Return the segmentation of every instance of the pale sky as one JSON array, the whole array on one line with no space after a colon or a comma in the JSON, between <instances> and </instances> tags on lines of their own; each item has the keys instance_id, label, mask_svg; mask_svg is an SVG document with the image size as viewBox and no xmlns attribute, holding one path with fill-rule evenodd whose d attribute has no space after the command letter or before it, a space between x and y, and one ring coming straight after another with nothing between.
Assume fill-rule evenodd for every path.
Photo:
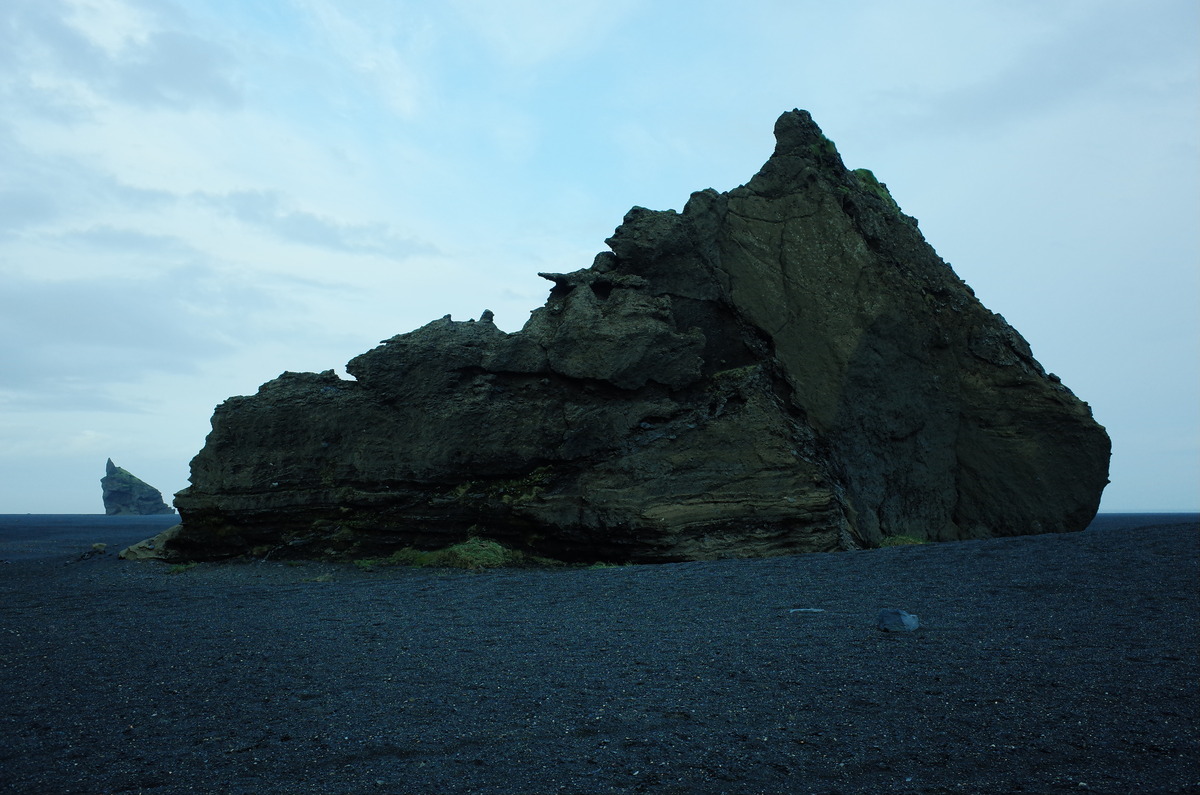
<instances>
[{"instance_id":1,"label":"pale sky","mask_svg":"<svg viewBox=\"0 0 1200 795\"><path fill-rule=\"evenodd\" d=\"M536 273L586 268L630 206L681 209L693 190L729 190L749 180L771 153L775 117L792 107L809 110L851 168L870 168L987 307L1001 314L1028 339L1038 360L1087 402L1113 439L1115 456L1101 511L1200 511L1200 4L1193 0L724 0L0 0L0 513L102 513L100 482L107 457L169 495L187 485L189 459L202 447L215 404L248 393L281 372L336 369L384 339L450 313L462 321L491 308L501 329L517 331L551 286Z\"/></svg>"}]
</instances>

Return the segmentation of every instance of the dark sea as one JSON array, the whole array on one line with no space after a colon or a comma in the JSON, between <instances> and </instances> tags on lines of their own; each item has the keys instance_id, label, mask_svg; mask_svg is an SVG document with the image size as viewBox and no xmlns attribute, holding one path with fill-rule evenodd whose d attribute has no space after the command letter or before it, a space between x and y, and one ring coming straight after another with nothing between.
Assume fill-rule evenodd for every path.
<instances>
[{"instance_id":1,"label":"dark sea","mask_svg":"<svg viewBox=\"0 0 1200 795\"><path fill-rule=\"evenodd\" d=\"M0 514L0 561L6 562L44 558L74 558L92 549L93 544L102 543L107 545L107 552L115 553L132 544L150 537L180 522L179 514L170 514L147 516L110 516L102 514Z\"/></svg>"},{"instance_id":2,"label":"dark sea","mask_svg":"<svg viewBox=\"0 0 1200 795\"><path fill-rule=\"evenodd\" d=\"M101 514L0 514L0 562L49 558L72 559L89 551L97 543L107 544L107 552L115 553L129 545L150 537L178 523L180 518L176 514L147 516L109 516ZM1087 530L1136 530L1140 528L1179 525L1195 525L1200 522L1200 513L1101 513L1095 519Z\"/></svg>"}]
</instances>

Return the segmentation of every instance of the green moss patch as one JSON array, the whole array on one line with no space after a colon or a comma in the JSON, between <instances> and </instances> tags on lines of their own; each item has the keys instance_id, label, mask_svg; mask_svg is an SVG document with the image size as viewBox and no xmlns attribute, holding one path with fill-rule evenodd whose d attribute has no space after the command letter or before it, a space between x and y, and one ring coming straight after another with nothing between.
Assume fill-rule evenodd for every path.
<instances>
[{"instance_id":1,"label":"green moss patch","mask_svg":"<svg viewBox=\"0 0 1200 795\"><path fill-rule=\"evenodd\" d=\"M897 212L901 210L884 183L881 183L869 169L857 169L852 172L861 186L883 200L888 207Z\"/></svg>"},{"instance_id":2,"label":"green moss patch","mask_svg":"<svg viewBox=\"0 0 1200 795\"><path fill-rule=\"evenodd\" d=\"M402 566L456 568L471 570L504 567L544 567L565 565L561 561L530 555L504 546L492 540L473 537L461 543L434 550L419 550L408 547L398 550L386 558L371 558L355 560L355 564L366 571L388 566Z\"/></svg>"},{"instance_id":3,"label":"green moss patch","mask_svg":"<svg viewBox=\"0 0 1200 795\"><path fill-rule=\"evenodd\" d=\"M888 547L914 545L921 545L927 543L925 540L912 536L906 535L897 535L884 538L880 543L880 547Z\"/></svg>"}]
</instances>

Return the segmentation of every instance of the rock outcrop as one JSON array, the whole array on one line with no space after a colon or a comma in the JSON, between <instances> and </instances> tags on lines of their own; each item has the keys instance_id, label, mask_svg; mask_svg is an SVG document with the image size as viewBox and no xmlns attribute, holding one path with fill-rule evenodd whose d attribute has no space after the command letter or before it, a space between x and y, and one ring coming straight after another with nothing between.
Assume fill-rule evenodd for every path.
<instances>
[{"instance_id":1,"label":"rock outcrop","mask_svg":"<svg viewBox=\"0 0 1200 795\"><path fill-rule=\"evenodd\" d=\"M112 462L109 458L106 464L106 474L101 480L103 504L107 515L146 515L171 514L175 511L164 503L161 492Z\"/></svg>"},{"instance_id":2,"label":"rock outcrop","mask_svg":"<svg viewBox=\"0 0 1200 795\"><path fill-rule=\"evenodd\" d=\"M214 558L259 548L284 556L447 545L475 533L543 555L571 560L671 561L872 547L893 534L941 540L1081 530L1095 514L1107 476L1110 441L1085 404L1035 361L1025 340L999 316L984 308L869 171L847 171L834 147L804 111L790 111L777 120L775 153L747 184L724 194L709 189L692 195L682 213L633 208L589 269L542 275L553 283L548 300L518 333L503 333L486 311L477 321L439 320L385 342L346 365L354 381L323 373L285 373L250 397L232 397L217 407L206 444L192 462L191 486L176 496L183 528L166 543L177 558Z\"/></svg>"},{"instance_id":3,"label":"rock outcrop","mask_svg":"<svg viewBox=\"0 0 1200 795\"><path fill-rule=\"evenodd\" d=\"M118 554L119 558L124 560L145 561L154 560L167 561L179 558L178 554L174 553L170 550L170 543L181 531L181 525L177 524L152 537L136 543L121 550Z\"/></svg>"}]
</instances>

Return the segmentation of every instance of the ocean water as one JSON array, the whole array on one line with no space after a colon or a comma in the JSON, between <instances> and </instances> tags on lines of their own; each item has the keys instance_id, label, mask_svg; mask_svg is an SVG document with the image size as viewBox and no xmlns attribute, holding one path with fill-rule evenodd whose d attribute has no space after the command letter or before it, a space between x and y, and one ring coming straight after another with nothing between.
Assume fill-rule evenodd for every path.
<instances>
[{"instance_id":1,"label":"ocean water","mask_svg":"<svg viewBox=\"0 0 1200 795\"><path fill-rule=\"evenodd\" d=\"M180 522L177 514L146 516L111 516L100 514L0 514L0 561L10 561L59 557L67 558L80 555L90 550L93 544L105 543L109 552L118 552L125 547L150 537Z\"/></svg>"},{"instance_id":2,"label":"ocean water","mask_svg":"<svg viewBox=\"0 0 1200 795\"><path fill-rule=\"evenodd\" d=\"M96 543L105 543L109 552L117 552L129 545L150 537L179 522L178 515L134 516L109 516L101 514L0 514L0 562L46 558L72 558L87 552ZM1095 519L1087 530L1134 530L1145 527L1200 523L1200 513L1101 513Z\"/></svg>"},{"instance_id":3,"label":"ocean water","mask_svg":"<svg viewBox=\"0 0 1200 795\"><path fill-rule=\"evenodd\" d=\"M1091 530L1130 529L1187 524L1192 525L1200 523L1200 513L1099 513L1087 529Z\"/></svg>"}]
</instances>

